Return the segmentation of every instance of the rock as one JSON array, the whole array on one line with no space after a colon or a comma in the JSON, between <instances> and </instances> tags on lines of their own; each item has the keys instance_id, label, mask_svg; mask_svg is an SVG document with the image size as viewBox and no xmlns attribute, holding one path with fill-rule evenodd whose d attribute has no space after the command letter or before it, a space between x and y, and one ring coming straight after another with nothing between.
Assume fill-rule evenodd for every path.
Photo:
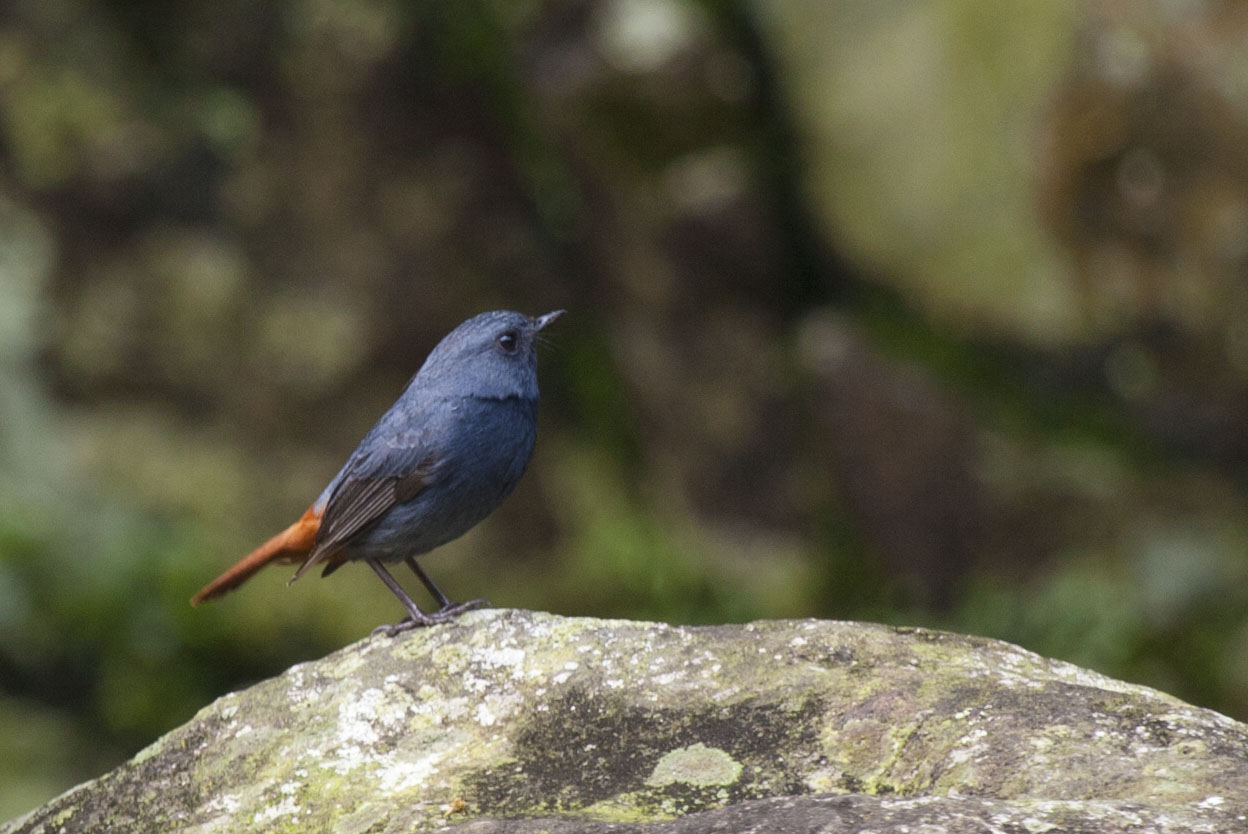
<instances>
[{"instance_id":1,"label":"rock","mask_svg":"<svg viewBox=\"0 0 1248 834\"><path fill-rule=\"evenodd\" d=\"M468 613L455 623L391 638L376 636L217 701L115 770L0 828L0 834L50 832L265 831L410 832L453 826L467 832L915 831L926 825L941 831L1230 831L1248 828L1248 728L1222 715L996 641L931 631L826 621L783 621L704 627L568 618L509 609Z\"/></svg>"}]
</instances>

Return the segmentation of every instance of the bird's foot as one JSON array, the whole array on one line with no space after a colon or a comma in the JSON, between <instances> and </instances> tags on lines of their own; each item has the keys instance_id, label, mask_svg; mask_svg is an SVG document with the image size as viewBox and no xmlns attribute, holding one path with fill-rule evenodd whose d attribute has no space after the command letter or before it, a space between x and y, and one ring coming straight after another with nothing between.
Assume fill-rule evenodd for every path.
<instances>
[{"instance_id":1,"label":"bird's foot","mask_svg":"<svg viewBox=\"0 0 1248 834\"><path fill-rule=\"evenodd\" d=\"M465 612L489 606L488 600L482 599L475 599L461 603L452 603L430 614L420 612L418 617L410 614L396 624L379 626L372 631L372 635L383 633L390 638L409 630L442 624L450 622Z\"/></svg>"},{"instance_id":2,"label":"bird's foot","mask_svg":"<svg viewBox=\"0 0 1248 834\"><path fill-rule=\"evenodd\" d=\"M460 603L451 603L445 606L433 615L436 616L445 616L448 618L453 618L468 611L491 607L489 602L485 599L479 598Z\"/></svg>"}]
</instances>

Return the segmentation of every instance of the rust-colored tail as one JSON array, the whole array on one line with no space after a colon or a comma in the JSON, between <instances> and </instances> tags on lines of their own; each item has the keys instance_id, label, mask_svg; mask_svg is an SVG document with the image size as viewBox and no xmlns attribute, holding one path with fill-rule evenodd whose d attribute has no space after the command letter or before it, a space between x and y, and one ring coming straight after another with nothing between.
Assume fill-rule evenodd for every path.
<instances>
[{"instance_id":1,"label":"rust-colored tail","mask_svg":"<svg viewBox=\"0 0 1248 834\"><path fill-rule=\"evenodd\" d=\"M200 590L190 601L193 606L221 596L238 587L266 565L274 562L291 564L303 561L313 547L320 524L320 516L310 507L300 519L285 530L274 536Z\"/></svg>"}]
</instances>

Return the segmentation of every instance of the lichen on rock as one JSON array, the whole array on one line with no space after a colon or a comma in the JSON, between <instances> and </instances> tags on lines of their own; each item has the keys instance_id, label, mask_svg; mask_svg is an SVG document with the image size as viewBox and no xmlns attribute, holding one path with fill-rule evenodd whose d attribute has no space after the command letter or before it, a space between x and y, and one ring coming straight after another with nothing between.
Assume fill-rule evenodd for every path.
<instances>
[{"instance_id":1,"label":"lichen on rock","mask_svg":"<svg viewBox=\"0 0 1248 834\"><path fill-rule=\"evenodd\" d=\"M375 636L219 700L112 772L0 828L0 834L105 831L282 831L403 832L461 825L467 830L566 831L687 831L746 822L763 814L825 821L831 832L867 819L880 831L937 822L950 831L971 830L992 818L1040 831L1055 820L1081 820L1086 831L1191 830L1237 830L1248 813L1248 728L1218 714L999 642L925 630L820 621L761 622L740 626L687 627L494 610L470 613L451 624L394 637Z\"/></svg>"}]
</instances>

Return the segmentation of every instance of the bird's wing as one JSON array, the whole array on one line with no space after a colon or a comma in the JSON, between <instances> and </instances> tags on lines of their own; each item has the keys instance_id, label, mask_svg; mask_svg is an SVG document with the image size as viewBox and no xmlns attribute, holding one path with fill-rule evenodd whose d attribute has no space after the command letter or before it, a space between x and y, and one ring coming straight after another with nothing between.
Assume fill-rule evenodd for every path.
<instances>
[{"instance_id":1,"label":"bird's wing","mask_svg":"<svg viewBox=\"0 0 1248 834\"><path fill-rule=\"evenodd\" d=\"M300 566L292 580L296 579L312 566L330 559L361 531L385 515L390 509L415 497L431 482L435 466L434 456L424 443L397 436L374 452L352 456L327 500L314 547Z\"/></svg>"}]
</instances>

